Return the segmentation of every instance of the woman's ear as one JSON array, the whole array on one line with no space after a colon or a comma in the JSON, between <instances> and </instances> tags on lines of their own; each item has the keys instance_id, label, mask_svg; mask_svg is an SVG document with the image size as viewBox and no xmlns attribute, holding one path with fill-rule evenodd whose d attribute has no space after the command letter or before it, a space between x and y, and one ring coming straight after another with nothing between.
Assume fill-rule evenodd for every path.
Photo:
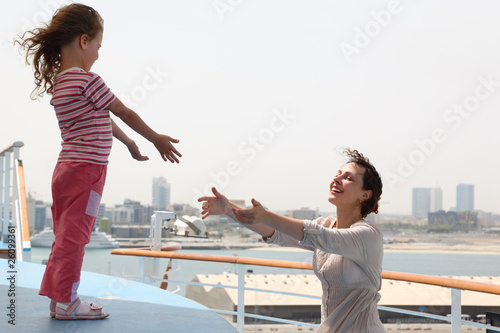
<instances>
[{"instance_id":1,"label":"woman's ear","mask_svg":"<svg viewBox=\"0 0 500 333\"><path fill-rule=\"evenodd\" d=\"M362 200L363 202L370 199L371 198L373 194L372 190L365 190L362 195Z\"/></svg>"}]
</instances>

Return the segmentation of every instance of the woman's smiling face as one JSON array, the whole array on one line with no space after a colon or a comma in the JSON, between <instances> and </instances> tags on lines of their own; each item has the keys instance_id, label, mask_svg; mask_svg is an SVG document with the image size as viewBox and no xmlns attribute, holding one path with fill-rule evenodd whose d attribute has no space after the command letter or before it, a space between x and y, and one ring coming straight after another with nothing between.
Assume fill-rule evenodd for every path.
<instances>
[{"instance_id":1,"label":"woman's smiling face","mask_svg":"<svg viewBox=\"0 0 500 333\"><path fill-rule=\"evenodd\" d=\"M344 206L350 206L355 207L361 204L361 201L365 201L365 194L366 190L363 190L363 176L365 172L365 168L354 163L347 163L339 170L330 184L330 190L328 200L331 203L337 206L341 205Z\"/></svg>"}]
</instances>

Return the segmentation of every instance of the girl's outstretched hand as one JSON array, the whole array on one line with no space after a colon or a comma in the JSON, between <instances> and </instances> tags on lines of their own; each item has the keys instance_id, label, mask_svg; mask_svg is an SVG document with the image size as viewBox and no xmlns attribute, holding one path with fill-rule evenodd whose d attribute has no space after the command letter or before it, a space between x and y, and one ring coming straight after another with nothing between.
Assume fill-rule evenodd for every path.
<instances>
[{"instance_id":1,"label":"girl's outstretched hand","mask_svg":"<svg viewBox=\"0 0 500 333\"><path fill-rule=\"evenodd\" d=\"M266 219L265 215L267 211L256 199L252 199L252 207L245 209L232 209L233 214L238 221L245 224L251 224L253 225L263 223Z\"/></svg>"},{"instance_id":2,"label":"girl's outstretched hand","mask_svg":"<svg viewBox=\"0 0 500 333\"><path fill-rule=\"evenodd\" d=\"M216 188L212 186L212 191L215 196L204 196L199 198L198 201L202 202L202 220L211 215L220 215L228 213L229 204L229 200L225 196L218 192Z\"/></svg>"},{"instance_id":3,"label":"girl's outstretched hand","mask_svg":"<svg viewBox=\"0 0 500 333\"><path fill-rule=\"evenodd\" d=\"M127 146L128 149L133 158L139 161L145 161L150 159L148 157L141 154L138 147L135 142L131 140L131 141Z\"/></svg>"},{"instance_id":4,"label":"girl's outstretched hand","mask_svg":"<svg viewBox=\"0 0 500 333\"><path fill-rule=\"evenodd\" d=\"M166 135L159 135L159 138L153 143L159 152L161 156L164 161L169 161L173 163L179 163L178 157L182 157L182 156L173 145L173 143L178 143L179 140L170 137Z\"/></svg>"}]
</instances>

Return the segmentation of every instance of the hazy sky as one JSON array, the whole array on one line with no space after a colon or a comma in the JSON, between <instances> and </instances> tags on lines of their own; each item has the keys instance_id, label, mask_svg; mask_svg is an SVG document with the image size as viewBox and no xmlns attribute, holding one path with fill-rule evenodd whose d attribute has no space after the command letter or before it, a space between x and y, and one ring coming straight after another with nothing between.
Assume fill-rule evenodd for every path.
<instances>
[{"instance_id":1,"label":"hazy sky","mask_svg":"<svg viewBox=\"0 0 500 333\"><path fill-rule=\"evenodd\" d=\"M500 1L374 1L254 0L122 1L81 1L97 9L105 21L104 38L99 59L91 70L101 75L112 91L136 111L156 130L182 140L177 147L184 156L178 166L163 162L151 144L118 121L151 160L143 163L133 160L120 142L115 141L110 160L103 202L108 205L121 204L126 197L150 204L152 177L164 176L171 185L173 202L197 205L195 199L214 184L230 198L249 201L253 196L274 211L307 207L328 212L334 211L327 198L330 181L344 161L338 151L343 147L356 148L370 158L383 176L384 188L380 213L411 213L412 187L442 187L444 209L455 206L457 183L475 184L475 208L499 213L498 198L500 159ZM4 2L0 17L0 70L3 78L0 82L0 150L18 140L25 142L20 154L25 166L27 189L40 200L51 201L50 190L51 175L60 149L60 133L48 96L39 101L29 100L33 85L32 71L12 44L13 36L49 20L54 10L67 1L55 0Z\"/></svg>"}]
</instances>

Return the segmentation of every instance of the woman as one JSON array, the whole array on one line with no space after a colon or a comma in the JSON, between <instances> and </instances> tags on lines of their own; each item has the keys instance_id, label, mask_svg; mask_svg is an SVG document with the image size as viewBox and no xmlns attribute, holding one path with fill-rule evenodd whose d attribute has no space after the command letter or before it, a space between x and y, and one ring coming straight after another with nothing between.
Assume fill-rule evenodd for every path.
<instances>
[{"instance_id":1,"label":"woman","mask_svg":"<svg viewBox=\"0 0 500 333\"><path fill-rule=\"evenodd\" d=\"M378 213L378 204L382 191L382 184L380 176L369 160L357 151L348 149L344 152L348 157L348 161L338 172L330 184L328 201L337 207L337 217L321 217L313 221L293 219L268 211L256 200L252 198L252 207L244 209L235 205L213 187L214 196L201 197L197 200L202 202L202 217L224 214L239 221L252 230L260 234L266 242L283 246L292 246L314 250L313 263L314 272L321 281L323 290L321 311L322 323L316 332L371 332L376 333L385 331L378 314L377 305L380 295L383 249L383 238L380 229L363 219L371 212Z\"/></svg>"}]
</instances>

